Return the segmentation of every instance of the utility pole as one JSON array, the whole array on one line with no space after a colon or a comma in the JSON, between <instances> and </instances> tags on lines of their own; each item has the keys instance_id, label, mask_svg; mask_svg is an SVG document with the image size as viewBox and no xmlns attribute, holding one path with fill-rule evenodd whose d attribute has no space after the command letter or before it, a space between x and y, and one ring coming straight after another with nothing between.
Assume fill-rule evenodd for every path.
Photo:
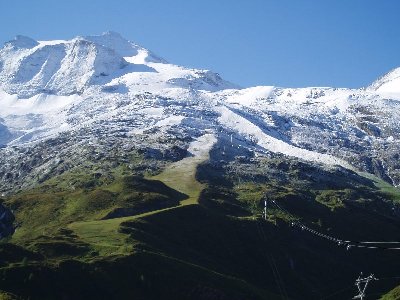
<instances>
[{"instance_id":1,"label":"utility pole","mask_svg":"<svg viewBox=\"0 0 400 300\"><path fill-rule=\"evenodd\" d=\"M360 275L358 278L355 283L355 284L357 287L359 294L353 297L353 299L359 299L364 300L365 296L365 292L370 281L373 280L379 280L372 274L367 277L362 278L362 271Z\"/></svg>"},{"instance_id":2,"label":"utility pole","mask_svg":"<svg viewBox=\"0 0 400 300\"><path fill-rule=\"evenodd\" d=\"M263 212L264 220L267 220L267 200L264 200L264 211Z\"/></svg>"}]
</instances>

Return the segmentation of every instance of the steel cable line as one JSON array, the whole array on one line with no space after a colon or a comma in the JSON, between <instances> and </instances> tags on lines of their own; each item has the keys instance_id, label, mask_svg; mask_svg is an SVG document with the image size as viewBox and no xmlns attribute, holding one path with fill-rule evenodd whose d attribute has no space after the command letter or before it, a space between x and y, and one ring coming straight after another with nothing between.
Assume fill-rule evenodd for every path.
<instances>
[{"instance_id":1,"label":"steel cable line","mask_svg":"<svg viewBox=\"0 0 400 300\"><path fill-rule=\"evenodd\" d=\"M289 299L285 286L284 282L282 278L276 263L276 261L272 252L272 250L270 254L272 264L274 267L278 276L278 278L280 282L286 299ZM267 236L262 226L262 224L260 220L258 220L260 225L260 228L265 240L267 241L269 239L270 241L270 238L267 238Z\"/></svg>"},{"instance_id":2,"label":"steel cable line","mask_svg":"<svg viewBox=\"0 0 400 300\"><path fill-rule=\"evenodd\" d=\"M281 277L279 271L273 258L271 254L267 251L268 252L263 252L266 256L270 269L272 270L273 276L277 286L282 299L289 299ZM263 242L267 242L267 238L263 229L262 226L261 222L257 219L256 220L256 224L258 232L260 238Z\"/></svg>"},{"instance_id":3,"label":"steel cable line","mask_svg":"<svg viewBox=\"0 0 400 300\"><path fill-rule=\"evenodd\" d=\"M380 246L386 244L400 244L400 242L390 241L391 242L379 241L359 241L345 240L341 239L322 233L307 226L299 221L293 221L290 225L299 227L303 230L305 230L315 235L326 239L336 243L340 246L341 245L345 246L347 250L349 250L354 247L359 248L369 249L390 250L400 250L400 247L396 247ZM290 217L294 218L296 217L287 210L278 204L275 200L271 200L274 205L279 209L289 215Z\"/></svg>"},{"instance_id":4,"label":"steel cable line","mask_svg":"<svg viewBox=\"0 0 400 300\"><path fill-rule=\"evenodd\" d=\"M308 231L313 234L326 239L334 242L338 245L342 245L346 246L346 250L350 250L352 247L368 249L387 250L400 250L400 247L386 246L381 245L393 245L400 244L400 242L394 241L359 241L343 240L320 232L311 228L310 228L299 221L290 222L292 226L297 226L304 230ZM356 282L356 285L359 290L359 294L353 298L358 298L363 299L365 296L365 290L367 286L368 282L365 283L365 280L370 279L378 280L372 274L367 278L360 278L360 276ZM272 200L272 203L280 210L286 213L291 217L295 219L295 216L287 210L279 205L275 200ZM332 297L342 293L351 288L347 287L326 296L321 299L328 299ZM387 280L391 280L400 279L400 276L396 277L389 277L379 278L379 280ZM365 286L360 286L360 282L364 282Z\"/></svg>"}]
</instances>

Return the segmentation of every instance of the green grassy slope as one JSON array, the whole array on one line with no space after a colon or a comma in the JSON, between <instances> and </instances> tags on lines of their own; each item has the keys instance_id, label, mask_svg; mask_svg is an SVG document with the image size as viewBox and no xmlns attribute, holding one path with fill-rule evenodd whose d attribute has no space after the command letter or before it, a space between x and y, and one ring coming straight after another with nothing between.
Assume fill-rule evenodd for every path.
<instances>
[{"instance_id":1,"label":"green grassy slope","mask_svg":"<svg viewBox=\"0 0 400 300\"><path fill-rule=\"evenodd\" d=\"M143 178L117 168L111 171L111 176L76 169L43 182L39 187L6 198L4 203L13 208L20 226L11 240L0 244L0 295L36 299L85 299L90 298L111 299L320 299L344 290L328 299L344 299L354 296L354 290L344 288L352 285L359 272L372 272L378 277L395 277L399 269L397 253L356 249L350 251L290 226L291 216L271 206L268 209L268 221L258 220L265 197L277 201L300 220L316 230L347 239L399 239L399 223L391 207L396 203L397 191L380 186L355 174L343 174L338 171L326 171L294 162L275 159L265 159L253 164L217 165L213 152L210 163L195 159L171 164L162 172L154 177ZM397 282L382 282L371 284L371 292L381 294L393 287Z\"/></svg>"},{"instance_id":2,"label":"green grassy slope","mask_svg":"<svg viewBox=\"0 0 400 300\"><path fill-rule=\"evenodd\" d=\"M396 300L400 299L400 285L392 290L391 291L380 298L382 300Z\"/></svg>"},{"instance_id":3,"label":"green grassy slope","mask_svg":"<svg viewBox=\"0 0 400 300\"><path fill-rule=\"evenodd\" d=\"M158 214L167 210L174 209L180 206L192 205L198 203L198 199L204 185L198 182L195 177L197 166L208 158L208 156L201 156L199 157L187 157L180 161L171 164L159 174L155 176L148 177L152 185L147 184L147 190L155 192L160 190L160 186L156 186L154 183L162 181L167 187L171 188L176 193L170 192L171 197L175 196L175 199L180 201L174 203L174 206L158 209L155 207L146 212L133 214L129 217L116 218L111 220L100 220L80 222L75 222L68 225L81 239L90 244L103 253L120 254L132 252L132 247L127 245L125 236L119 232L119 227L121 223L125 221L144 217L149 215ZM127 188L126 185L119 188L126 193ZM145 207L149 208L148 202ZM134 185L133 189L138 187ZM115 187L116 183L111 186Z\"/></svg>"},{"instance_id":4,"label":"green grassy slope","mask_svg":"<svg viewBox=\"0 0 400 300\"><path fill-rule=\"evenodd\" d=\"M165 180L169 185L187 193L188 197L154 180L142 179L131 176L124 176L106 184L94 184L92 188L79 189L72 192L66 192L56 184L52 186L58 190L50 192L48 184L31 191L11 197L7 202L17 208L17 219L25 221L21 224L21 228L11 241L21 246L19 255L9 254L10 258L4 261L3 273L0 286L21 296L44 299L63 296L68 298L99 297L127 298L134 296L140 299L152 299L161 296L167 299L176 299L177 295L182 299L206 299L214 297L218 299L252 299L275 298L274 294L247 283L242 279L220 272L167 252L155 249L144 249L145 241L132 238L129 222L139 222L153 216L160 219L165 215L174 216L184 209L195 204L203 186L194 179L198 161L175 168L167 168L165 174L161 173L157 178L182 178L181 172L191 175L182 180ZM138 193L145 198L147 212L138 212L132 216L104 219L111 207L114 208L116 199L126 199L125 195L131 196L127 204L132 204L132 193ZM152 204L152 192L175 201L172 206L160 209ZM94 281L98 286L108 285L111 290L88 287L87 281ZM133 287L125 282L128 277L139 282ZM71 290L60 287L60 282L75 287ZM42 222L30 217L40 215ZM169 225L173 225L176 217L172 217ZM31 252L24 253L26 246ZM37 229L31 233L30 228ZM191 224L180 224L184 227ZM13 244L3 244L7 247Z\"/></svg>"}]
</instances>

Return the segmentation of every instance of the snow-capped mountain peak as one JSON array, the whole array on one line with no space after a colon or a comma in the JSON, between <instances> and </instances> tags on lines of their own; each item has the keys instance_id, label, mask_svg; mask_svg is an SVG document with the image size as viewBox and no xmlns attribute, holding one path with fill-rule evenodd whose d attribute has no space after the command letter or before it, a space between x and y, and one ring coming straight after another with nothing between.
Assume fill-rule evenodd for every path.
<instances>
[{"instance_id":1,"label":"snow-capped mountain peak","mask_svg":"<svg viewBox=\"0 0 400 300\"><path fill-rule=\"evenodd\" d=\"M139 86L143 89L153 89L156 82L157 89L161 87L189 87L210 90L218 90L236 86L225 81L213 72L202 70L188 69L172 65L155 55L151 51L123 38L119 34L112 32L107 32L99 36L77 37L71 40L43 41L37 42L29 38L19 36L0 50L0 88L9 94L15 94L20 98L26 98L43 93L66 96L76 93L80 94L91 88L98 88L104 86Z\"/></svg>"},{"instance_id":2,"label":"snow-capped mountain peak","mask_svg":"<svg viewBox=\"0 0 400 300\"><path fill-rule=\"evenodd\" d=\"M394 69L374 82L370 87L372 89L382 93L399 93L400 95L400 67Z\"/></svg>"},{"instance_id":3,"label":"snow-capped mountain peak","mask_svg":"<svg viewBox=\"0 0 400 300\"><path fill-rule=\"evenodd\" d=\"M95 43L103 46L107 48L112 49L121 56L126 57L136 56L140 47L133 43L125 39L119 34L115 32L109 31L99 35L85 36L84 38Z\"/></svg>"},{"instance_id":4,"label":"snow-capped mountain peak","mask_svg":"<svg viewBox=\"0 0 400 300\"><path fill-rule=\"evenodd\" d=\"M15 47L6 47L0 50L0 83L3 89L10 94L16 94L20 97L30 97L42 93L62 95L67 95L80 92L88 85L102 83L106 81L101 78L112 74L128 65L128 63L112 49L100 45L81 37L78 37L69 41L61 41L58 43L38 43L34 46L34 41L27 38L18 38L11 44Z\"/></svg>"},{"instance_id":5,"label":"snow-capped mountain peak","mask_svg":"<svg viewBox=\"0 0 400 300\"><path fill-rule=\"evenodd\" d=\"M113 49L114 51L123 57L130 57L128 58L137 57L139 54L142 58L142 63L150 62L161 63L168 63L163 59L154 54L150 51L124 38L118 33L111 31L107 31L100 35L85 36L85 39L92 41L107 48ZM145 55L145 57L142 56Z\"/></svg>"},{"instance_id":6,"label":"snow-capped mountain peak","mask_svg":"<svg viewBox=\"0 0 400 300\"><path fill-rule=\"evenodd\" d=\"M5 46L14 47L12 48L21 49L19 48L25 49L29 49L34 47L38 45L39 43L35 40L29 37L24 36L20 35L17 35L14 39L5 43Z\"/></svg>"},{"instance_id":7,"label":"snow-capped mountain peak","mask_svg":"<svg viewBox=\"0 0 400 300\"><path fill-rule=\"evenodd\" d=\"M129 138L129 142L148 147L151 139L155 148L164 147L159 141L168 141L170 134L185 141L212 132L225 147L235 147L238 155L247 155L251 152L276 153L309 162L372 172L397 185L400 181L400 173L398 163L400 122L399 118L400 94L394 93L399 87L400 69L396 69L377 81L368 89L324 88L282 88L264 86L242 89L209 70L191 69L171 64L155 56L151 51L125 39L115 32L107 32L98 36L77 37L71 40L43 41L37 42L27 37L18 37L0 49L0 146L25 145L57 136L62 132L68 132L84 143L97 137L110 134L119 138ZM384 90L392 93L383 95Z\"/></svg>"}]
</instances>

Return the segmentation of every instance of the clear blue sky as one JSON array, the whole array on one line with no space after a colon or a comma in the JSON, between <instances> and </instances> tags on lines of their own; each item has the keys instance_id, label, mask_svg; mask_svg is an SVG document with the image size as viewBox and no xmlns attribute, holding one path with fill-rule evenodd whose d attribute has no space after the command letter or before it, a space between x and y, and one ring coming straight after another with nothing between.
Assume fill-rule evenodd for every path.
<instances>
[{"instance_id":1,"label":"clear blue sky","mask_svg":"<svg viewBox=\"0 0 400 300\"><path fill-rule=\"evenodd\" d=\"M98 34L110 30L119 32L126 38L144 46L173 63L191 67L211 69L219 73L225 78L242 86L269 85L301 87L310 86L363 87L392 68L400 67L400 0L169 0L124 1L120 0L61 0L0 0L0 43L10 40L17 34L26 35L36 39L68 39L77 35Z\"/></svg>"}]
</instances>

